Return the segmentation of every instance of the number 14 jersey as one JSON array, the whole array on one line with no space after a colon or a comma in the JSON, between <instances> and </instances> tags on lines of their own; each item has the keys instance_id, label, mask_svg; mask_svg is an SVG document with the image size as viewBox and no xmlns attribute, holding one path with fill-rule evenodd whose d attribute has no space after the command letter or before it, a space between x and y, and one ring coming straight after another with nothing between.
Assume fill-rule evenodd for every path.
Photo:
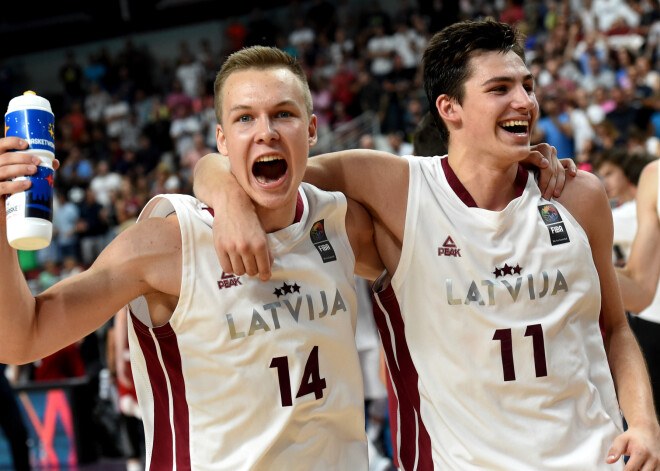
<instances>
[{"instance_id":1,"label":"number 14 jersey","mask_svg":"<svg viewBox=\"0 0 660 471\"><path fill-rule=\"evenodd\" d=\"M400 262L391 284L402 309L380 324L389 367L400 404L412 403L412 410L399 412L414 415L415 425L399 432L400 457L414 456L412 463L401 463L403 470L415 469L415 463L433 463L435 470L571 470L622 469L605 463L610 446L621 430L619 409L599 327L600 299L599 280L585 232L561 204L543 199L533 179L521 167L516 180L519 195L502 212L478 209L449 167L446 158L410 158L410 181L404 240ZM403 384L397 374L409 379Z\"/></svg>"},{"instance_id":2,"label":"number 14 jersey","mask_svg":"<svg viewBox=\"0 0 660 471\"><path fill-rule=\"evenodd\" d=\"M267 236L274 259L271 279L265 283L255 277L227 275L222 270L213 247L212 215L202 203L187 195L165 195L151 201L140 217L163 217L176 212L182 235L182 276L180 297L169 324L152 327L139 301L132 303L132 320L129 324L131 358L138 397L144 419L148 469L155 471L172 470L237 471L286 470L297 471L364 470L368 469L361 371L354 339L357 310L353 271L355 260L345 229L346 199L342 194L325 192L303 182L299 191L299 206L304 207L299 221Z\"/></svg>"}]
</instances>

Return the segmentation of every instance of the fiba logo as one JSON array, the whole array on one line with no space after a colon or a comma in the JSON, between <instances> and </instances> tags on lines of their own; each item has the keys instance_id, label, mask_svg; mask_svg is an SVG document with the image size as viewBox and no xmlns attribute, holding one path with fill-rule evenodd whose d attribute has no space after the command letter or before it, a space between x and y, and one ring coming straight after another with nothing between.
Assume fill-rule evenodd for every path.
<instances>
[{"instance_id":1,"label":"fiba logo","mask_svg":"<svg viewBox=\"0 0 660 471\"><path fill-rule=\"evenodd\" d=\"M561 218L558 211L553 205L549 204L538 207L539 211L543 220L546 224L551 224L556 222L561 221Z\"/></svg>"}]
</instances>

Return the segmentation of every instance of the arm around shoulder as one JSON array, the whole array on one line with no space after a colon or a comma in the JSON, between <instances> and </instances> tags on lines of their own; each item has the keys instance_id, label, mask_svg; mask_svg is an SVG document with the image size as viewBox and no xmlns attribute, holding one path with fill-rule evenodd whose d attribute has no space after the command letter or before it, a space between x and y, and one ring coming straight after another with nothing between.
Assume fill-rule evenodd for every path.
<instances>
[{"instance_id":1,"label":"arm around shoulder","mask_svg":"<svg viewBox=\"0 0 660 471\"><path fill-rule=\"evenodd\" d=\"M324 190L340 191L363 206L375 220L380 221L386 228L402 238L408 197L409 165L407 160L389 153L369 150L349 150L310 158L304 180Z\"/></svg>"}]
</instances>

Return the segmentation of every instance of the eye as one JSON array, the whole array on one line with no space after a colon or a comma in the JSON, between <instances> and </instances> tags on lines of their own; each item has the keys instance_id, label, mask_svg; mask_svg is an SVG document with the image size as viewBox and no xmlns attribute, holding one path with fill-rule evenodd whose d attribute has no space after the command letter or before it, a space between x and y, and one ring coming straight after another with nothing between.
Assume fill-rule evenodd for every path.
<instances>
[{"instance_id":1,"label":"eye","mask_svg":"<svg viewBox=\"0 0 660 471\"><path fill-rule=\"evenodd\" d=\"M251 119L252 118L248 115L242 115L238 117L237 121L240 122L249 122Z\"/></svg>"},{"instance_id":2,"label":"eye","mask_svg":"<svg viewBox=\"0 0 660 471\"><path fill-rule=\"evenodd\" d=\"M498 93L506 93L508 89L507 86L503 85L499 85L494 87L491 89L491 92Z\"/></svg>"},{"instance_id":3,"label":"eye","mask_svg":"<svg viewBox=\"0 0 660 471\"><path fill-rule=\"evenodd\" d=\"M287 111L279 111L277 114L278 117L283 118L288 118L293 116L293 114L291 112Z\"/></svg>"}]
</instances>

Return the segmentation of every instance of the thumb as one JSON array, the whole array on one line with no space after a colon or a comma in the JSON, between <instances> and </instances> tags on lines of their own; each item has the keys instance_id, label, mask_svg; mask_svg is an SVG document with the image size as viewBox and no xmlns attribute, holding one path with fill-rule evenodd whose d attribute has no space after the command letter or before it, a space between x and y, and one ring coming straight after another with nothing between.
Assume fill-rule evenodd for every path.
<instances>
[{"instance_id":1,"label":"thumb","mask_svg":"<svg viewBox=\"0 0 660 471\"><path fill-rule=\"evenodd\" d=\"M627 447L628 440L622 435L618 436L613 443L613 444L608 453L607 457L606 462L610 464L614 463L619 460L622 454L623 454Z\"/></svg>"}]
</instances>

